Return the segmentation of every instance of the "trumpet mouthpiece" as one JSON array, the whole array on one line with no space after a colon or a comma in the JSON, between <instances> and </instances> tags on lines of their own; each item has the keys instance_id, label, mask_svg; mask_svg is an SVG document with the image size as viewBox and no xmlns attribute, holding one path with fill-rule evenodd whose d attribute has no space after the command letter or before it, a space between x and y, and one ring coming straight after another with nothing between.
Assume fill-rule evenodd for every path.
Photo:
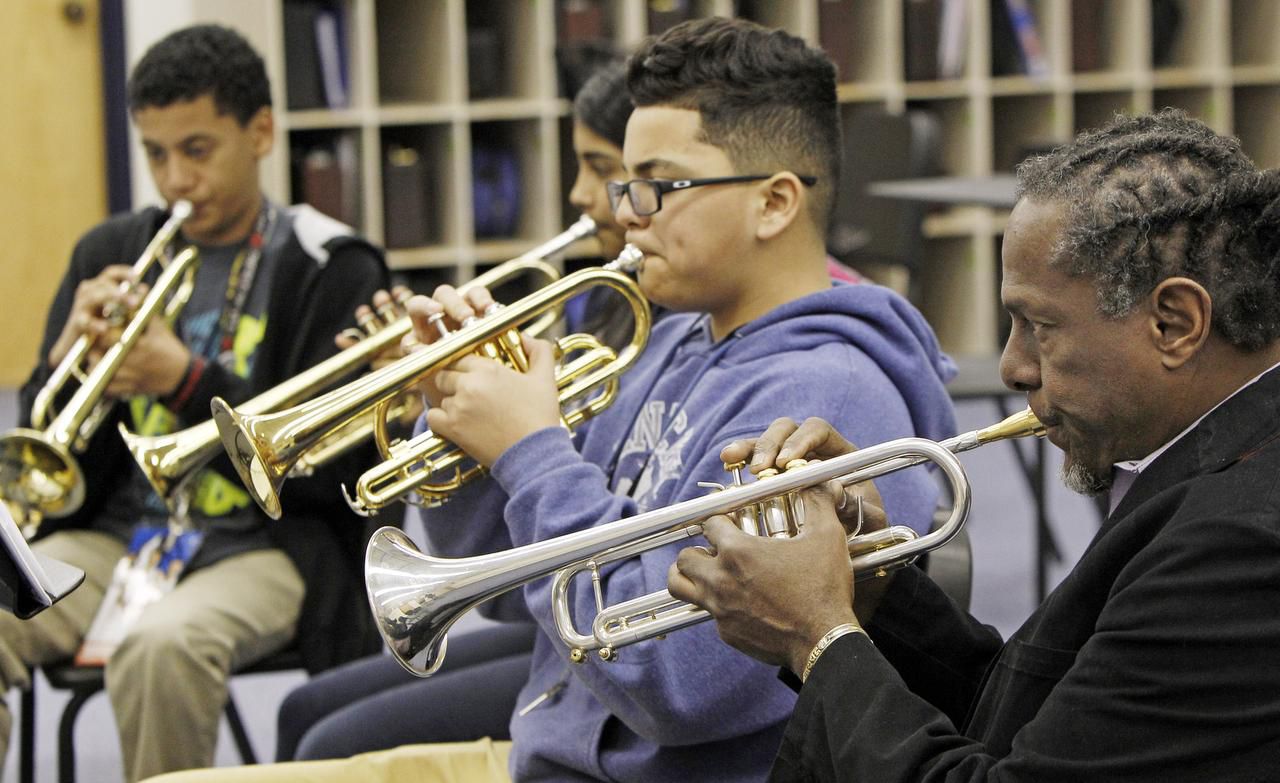
<instances>
[{"instance_id":1,"label":"trumpet mouthpiece","mask_svg":"<svg viewBox=\"0 0 1280 783\"><path fill-rule=\"evenodd\" d=\"M182 220L188 219L193 210L193 205L187 200L183 199L173 203L170 210L173 217Z\"/></svg>"},{"instance_id":2,"label":"trumpet mouthpiece","mask_svg":"<svg viewBox=\"0 0 1280 783\"><path fill-rule=\"evenodd\" d=\"M604 265L606 269L627 273L637 273L642 269L645 258L643 252L633 245L626 244L617 259Z\"/></svg>"}]
</instances>

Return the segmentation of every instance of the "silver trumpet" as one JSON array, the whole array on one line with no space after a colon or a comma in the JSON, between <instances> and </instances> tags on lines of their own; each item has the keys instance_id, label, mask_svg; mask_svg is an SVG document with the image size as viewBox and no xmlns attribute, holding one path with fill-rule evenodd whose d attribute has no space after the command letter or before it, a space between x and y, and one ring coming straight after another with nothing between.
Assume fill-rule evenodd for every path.
<instances>
[{"instance_id":1,"label":"silver trumpet","mask_svg":"<svg viewBox=\"0 0 1280 783\"><path fill-rule=\"evenodd\" d=\"M732 515L747 532L779 536L792 535L802 526L797 493L835 479L848 486L929 461L934 462L951 485L954 502L951 514L936 530L922 536L903 526L849 537L848 544L855 576L882 574L950 541L962 529L970 504L969 483L956 454L994 441L1043 434L1044 428L1029 409L996 424L940 442L917 438L898 439L825 461L798 465L776 475L579 532L493 554L451 559L422 554L400 529L386 526L376 532L367 546L365 562L366 587L375 622L394 655L405 669L418 676L429 676L441 665L447 648L447 631L458 618L480 603L554 572L562 572L554 587L553 617L574 661L584 660L588 650L599 650L601 659L614 660L617 646L655 637L709 619L709 613L673 598L664 590L600 611L590 637L576 632L570 610L569 581L576 572L597 569L599 565L701 535L703 519L722 514Z\"/></svg>"}]
</instances>

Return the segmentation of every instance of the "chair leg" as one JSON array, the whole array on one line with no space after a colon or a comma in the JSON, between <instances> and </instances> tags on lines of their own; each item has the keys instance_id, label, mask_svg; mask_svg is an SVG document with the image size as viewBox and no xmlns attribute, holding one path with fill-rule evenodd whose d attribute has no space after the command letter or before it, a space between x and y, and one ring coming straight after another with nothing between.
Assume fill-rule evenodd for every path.
<instances>
[{"instance_id":1,"label":"chair leg","mask_svg":"<svg viewBox=\"0 0 1280 783\"><path fill-rule=\"evenodd\" d=\"M225 706L225 713L235 744L244 764L249 765L258 763L250 740L244 727L233 697L228 692L228 699Z\"/></svg>"},{"instance_id":2,"label":"chair leg","mask_svg":"<svg viewBox=\"0 0 1280 783\"><path fill-rule=\"evenodd\" d=\"M61 716L59 727L58 752L58 773L59 783L74 783L76 775L74 741L74 734L75 722L79 712L85 704L99 689L89 690L78 690L74 691Z\"/></svg>"},{"instance_id":3,"label":"chair leg","mask_svg":"<svg viewBox=\"0 0 1280 783\"><path fill-rule=\"evenodd\" d=\"M30 687L22 692L21 701L21 708L22 716L20 726L19 755L19 783L35 783L35 710L36 698L35 694L36 684L34 674L29 679Z\"/></svg>"}]
</instances>

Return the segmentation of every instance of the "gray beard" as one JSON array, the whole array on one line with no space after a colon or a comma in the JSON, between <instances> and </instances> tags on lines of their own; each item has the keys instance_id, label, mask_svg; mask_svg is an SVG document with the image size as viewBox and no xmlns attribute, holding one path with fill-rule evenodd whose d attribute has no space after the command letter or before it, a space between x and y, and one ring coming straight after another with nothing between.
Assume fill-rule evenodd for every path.
<instances>
[{"instance_id":1,"label":"gray beard","mask_svg":"<svg viewBox=\"0 0 1280 783\"><path fill-rule=\"evenodd\" d=\"M1063 468L1060 475L1062 481L1067 488L1079 494L1091 497L1100 495L1109 489L1112 483L1110 475L1104 477L1094 474L1078 462L1073 462Z\"/></svg>"}]
</instances>

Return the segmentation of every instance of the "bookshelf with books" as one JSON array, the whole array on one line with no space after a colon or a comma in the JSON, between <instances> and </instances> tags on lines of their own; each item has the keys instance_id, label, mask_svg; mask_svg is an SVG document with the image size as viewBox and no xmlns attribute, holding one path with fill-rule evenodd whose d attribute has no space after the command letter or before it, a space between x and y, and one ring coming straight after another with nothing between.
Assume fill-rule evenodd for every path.
<instances>
[{"instance_id":1,"label":"bookshelf with books","mask_svg":"<svg viewBox=\"0 0 1280 783\"><path fill-rule=\"evenodd\" d=\"M937 116L942 132L938 158L945 175L979 177L1009 170L1026 152L1064 141L1120 111L1141 112L1168 105L1181 106L1221 131L1236 133L1261 166L1280 166L1280 2L1258 0L639 0L192 0L194 19L220 20L248 31L264 51L277 95L279 145L265 171L266 188L279 200L301 201L298 155L323 165L327 148L349 168L345 179L357 186L356 226L376 242L391 240L390 263L413 282L420 279L460 281L559 232L576 217L566 198L573 181L563 47L602 37L619 50L634 45L651 29L692 17L738 14L791 31L829 49L840 68L839 98L847 109L926 110ZM958 205L926 216L924 253L915 271L919 303L949 351L987 354L999 348L998 252L1005 211ZM309 16L329 19L312 45L339 66L338 79L318 80L325 105L294 109L289 65L297 60L298 28L285 22ZM494 221L492 212L503 189L518 193L515 220ZM394 192L422 181L421 207L390 204ZM388 231L388 218L423 211L422 225ZM344 100L330 101L326 84L338 84ZM572 256L589 257L595 250L585 242ZM921 63L912 51L929 51Z\"/></svg>"}]
</instances>

